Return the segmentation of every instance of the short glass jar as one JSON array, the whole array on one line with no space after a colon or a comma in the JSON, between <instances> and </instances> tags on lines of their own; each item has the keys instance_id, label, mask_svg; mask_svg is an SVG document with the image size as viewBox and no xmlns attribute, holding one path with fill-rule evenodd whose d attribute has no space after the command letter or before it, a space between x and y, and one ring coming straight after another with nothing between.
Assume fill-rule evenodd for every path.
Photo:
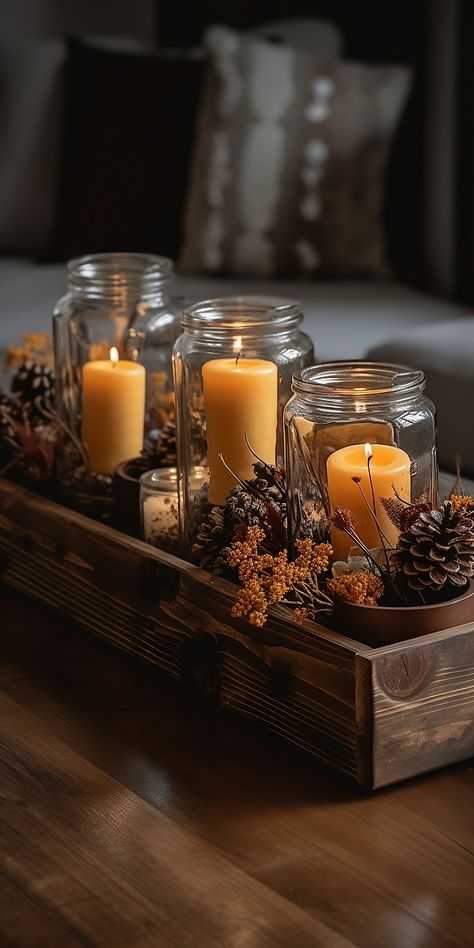
<instances>
[{"instance_id":1,"label":"short glass jar","mask_svg":"<svg viewBox=\"0 0 474 948\"><path fill-rule=\"evenodd\" d=\"M175 553L178 547L178 509L177 472L176 468L166 468L146 472L140 476L140 501L142 536L145 542L165 551Z\"/></svg>"},{"instance_id":2,"label":"short glass jar","mask_svg":"<svg viewBox=\"0 0 474 948\"><path fill-rule=\"evenodd\" d=\"M87 256L70 261L67 268L68 292L55 306L53 322L56 380L56 400L60 417L70 436L65 438L60 476L62 491L83 506L90 506L111 496L111 477L90 470L81 440L83 367L87 362L108 358L113 346L120 358L142 363L146 369L146 389L145 434L156 435L174 410L171 370L171 351L178 332L180 311L169 295L169 283L173 273L172 262L166 258L145 254L112 253Z\"/></svg>"},{"instance_id":3,"label":"short glass jar","mask_svg":"<svg viewBox=\"0 0 474 948\"><path fill-rule=\"evenodd\" d=\"M434 405L424 393L426 382L423 372L403 366L360 361L327 363L308 368L294 375L292 385L293 394L284 411L285 451L291 524L290 530L297 532L302 510L315 523L315 534L323 537L328 534L331 502L328 489L328 458L335 452L350 446L387 445L401 449L407 455L408 487L412 502L422 501L437 505L437 476L436 417ZM350 496L357 497L357 485L348 475L347 482L352 493L343 485L343 492L348 501L340 505L350 508ZM389 490L393 491L389 475Z\"/></svg>"},{"instance_id":4,"label":"short glass jar","mask_svg":"<svg viewBox=\"0 0 474 948\"><path fill-rule=\"evenodd\" d=\"M300 305L293 301L273 298L244 296L209 300L185 308L182 315L182 333L176 342L173 353L173 366L176 407L178 469L180 473L179 495L180 505L180 536L183 555L189 552L196 527L203 518L209 504L224 505L227 492L237 481L224 469L225 461L240 478L252 477L253 456L245 440L246 436L256 453L265 445L266 461L275 464L276 457L283 454L283 408L290 395L292 374L312 363L314 356L312 342L300 329L303 316ZM194 488L196 467L206 473L197 493ZM213 406L211 422L211 441L208 446L208 421L211 399ZM209 494L209 477L214 485Z\"/></svg>"}]
</instances>

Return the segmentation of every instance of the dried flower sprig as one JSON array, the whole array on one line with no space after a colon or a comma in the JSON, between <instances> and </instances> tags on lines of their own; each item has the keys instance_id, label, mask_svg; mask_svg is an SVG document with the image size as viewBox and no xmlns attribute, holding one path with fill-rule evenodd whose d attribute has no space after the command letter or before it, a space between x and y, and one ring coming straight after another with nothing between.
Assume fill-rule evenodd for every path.
<instances>
[{"instance_id":1,"label":"dried flower sprig","mask_svg":"<svg viewBox=\"0 0 474 948\"><path fill-rule=\"evenodd\" d=\"M354 572L341 575L328 581L327 585L329 590L332 594L352 603L360 605L376 606L385 589L384 584L379 576L376 576L372 573L360 572Z\"/></svg>"},{"instance_id":2,"label":"dried flower sprig","mask_svg":"<svg viewBox=\"0 0 474 948\"><path fill-rule=\"evenodd\" d=\"M20 367L24 362L31 361L39 365L52 367L54 359L52 341L50 334L46 332L38 332L36 333L22 333L22 345L18 346L11 346L7 348L5 358L4 368L7 373L12 369Z\"/></svg>"},{"instance_id":3,"label":"dried flower sprig","mask_svg":"<svg viewBox=\"0 0 474 948\"><path fill-rule=\"evenodd\" d=\"M385 510L391 522L401 531L409 529L419 516L421 512L425 511L429 509L429 505L408 503L400 498L396 496L388 498L381 498L381 503Z\"/></svg>"},{"instance_id":4,"label":"dried flower sprig","mask_svg":"<svg viewBox=\"0 0 474 948\"><path fill-rule=\"evenodd\" d=\"M461 510L470 511L474 511L474 498L468 495L462 494L461 495L451 494L448 498L451 504L452 513L456 513Z\"/></svg>"},{"instance_id":5,"label":"dried flower sprig","mask_svg":"<svg viewBox=\"0 0 474 948\"><path fill-rule=\"evenodd\" d=\"M233 542L227 552L227 562L230 567L238 570L238 577L242 585L232 611L233 617L246 617L253 626L261 627L266 623L268 606L278 602L293 605L298 611L294 618L301 620L309 614L308 606L302 605L303 596L296 593L296 587L309 581L314 585L318 575L327 571L332 550L329 544L313 544L310 538L296 541L297 557L292 561L288 559L288 553L286 549L274 554L259 551L265 538L265 532L258 525L246 529L244 537ZM293 598L287 598L293 590Z\"/></svg>"}]
</instances>

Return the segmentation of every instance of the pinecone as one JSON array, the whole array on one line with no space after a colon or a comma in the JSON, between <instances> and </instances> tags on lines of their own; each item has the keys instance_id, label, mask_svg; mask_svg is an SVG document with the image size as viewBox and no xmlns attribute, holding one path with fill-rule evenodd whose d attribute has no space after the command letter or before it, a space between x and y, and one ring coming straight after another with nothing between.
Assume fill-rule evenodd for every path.
<instances>
[{"instance_id":1,"label":"pinecone","mask_svg":"<svg viewBox=\"0 0 474 948\"><path fill-rule=\"evenodd\" d=\"M176 455L176 425L174 420L168 420L160 432L156 453L159 467L175 467L177 462Z\"/></svg>"},{"instance_id":2,"label":"pinecone","mask_svg":"<svg viewBox=\"0 0 474 948\"><path fill-rule=\"evenodd\" d=\"M447 499L440 507L430 512L422 512L409 529L400 534L396 548L390 560L400 571L401 579L408 588L423 593L447 593L450 587L463 587L474 574L474 513L464 508L458 509Z\"/></svg>"},{"instance_id":3,"label":"pinecone","mask_svg":"<svg viewBox=\"0 0 474 948\"><path fill-rule=\"evenodd\" d=\"M215 572L219 572L219 567L216 568L216 563L219 559L223 549L231 539L231 534L228 535L224 523L224 508L213 506L209 512L205 520L198 526L191 552L192 558L201 568Z\"/></svg>"},{"instance_id":4,"label":"pinecone","mask_svg":"<svg viewBox=\"0 0 474 948\"><path fill-rule=\"evenodd\" d=\"M21 410L15 399L8 396L4 392L0 391L0 467L2 467L12 459L19 449L18 437L17 422L21 422Z\"/></svg>"},{"instance_id":5,"label":"pinecone","mask_svg":"<svg viewBox=\"0 0 474 948\"><path fill-rule=\"evenodd\" d=\"M265 478L260 476L255 479L247 481L249 491L238 485L231 490L225 508L212 507L204 521L198 525L191 552L193 560L203 568L221 575L231 575L227 563L225 553L235 537L236 531L243 526L260 526L269 537L273 537L278 548L282 548L286 542L286 505L272 482L272 476ZM261 472L256 463L254 470L261 476ZM258 495L251 491L257 489L258 484ZM278 473L276 467L272 474Z\"/></svg>"},{"instance_id":6,"label":"pinecone","mask_svg":"<svg viewBox=\"0 0 474 948\"><path fill-rule=\"evenodd\" d=\"M42 409L54 407L54 370L48 365L27 360L20 365L12 380L11 389L12 393L18 395L24 405L30 412L33 417L42 414Z\"/></svg>"}]
</instances>

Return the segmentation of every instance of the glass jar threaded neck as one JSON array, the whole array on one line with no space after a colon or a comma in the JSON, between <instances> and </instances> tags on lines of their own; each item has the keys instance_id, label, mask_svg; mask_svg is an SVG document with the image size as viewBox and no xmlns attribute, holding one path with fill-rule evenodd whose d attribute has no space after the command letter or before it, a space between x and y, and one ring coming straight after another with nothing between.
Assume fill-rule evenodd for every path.
<instances>
[{"instance_id":1,"label":"glass jar threaded neck","mask_svg":"<svg viewBox=\"0 0 474 948\"><path fill-rule=\"evenodd\" d=\"M75 297L91 300L102 300L117 304L136 299L150 299L161 293L164 285L173 275L173 265L171 259L150 254L134 253L104 253L84 256L71 260L68 264L68 287Z\"/></svg>"},{"instance_id":2,"label":"glass jar threaded neck","mask_svg":"<svg viewBox=\"0 0 474 948\"><path fill-rule=\"evenodd\" d=\"M307 368L293 375L292 390L302 401L306 400L316 407L329 410L348 410L352 405L356 409L362 402L367 408L390 403L400 405L405 401L411 401L422 395L426 385L426 380L423 372L403 365L360 361L343 361L323 364Z\"/></svg>"},{"instance_id":3,"label":"glass jar threaded neck","mask_svg":"<svg viewBox=\"0 0 474 948\"><path fill-rule=\"evenodd\" d=\"M231 335L240 336L260 336L291 332L301 323L303 317L300 304L292 300L284 300L261 296L237 296L208 300L186 307L182 314L182 329L192 333L204 333L223 337Z\"/></svg>"}]
</instances>

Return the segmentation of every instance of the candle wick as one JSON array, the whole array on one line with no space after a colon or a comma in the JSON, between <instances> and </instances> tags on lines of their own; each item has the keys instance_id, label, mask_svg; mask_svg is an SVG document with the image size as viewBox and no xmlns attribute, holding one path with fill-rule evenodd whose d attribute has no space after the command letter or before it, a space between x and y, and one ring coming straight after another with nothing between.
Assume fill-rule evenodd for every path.
<instances>
[{"instance_id":1,"label":"candle wick","mask_svg":"<svg viewBox=\"0 0 474 948\"><path fill-rule=\"evenodd\" d=\"M236 356L235 363L236 367L238 363L238 362L241 357L241 352L238 352Z\"/></svg>"}]
</instances>

